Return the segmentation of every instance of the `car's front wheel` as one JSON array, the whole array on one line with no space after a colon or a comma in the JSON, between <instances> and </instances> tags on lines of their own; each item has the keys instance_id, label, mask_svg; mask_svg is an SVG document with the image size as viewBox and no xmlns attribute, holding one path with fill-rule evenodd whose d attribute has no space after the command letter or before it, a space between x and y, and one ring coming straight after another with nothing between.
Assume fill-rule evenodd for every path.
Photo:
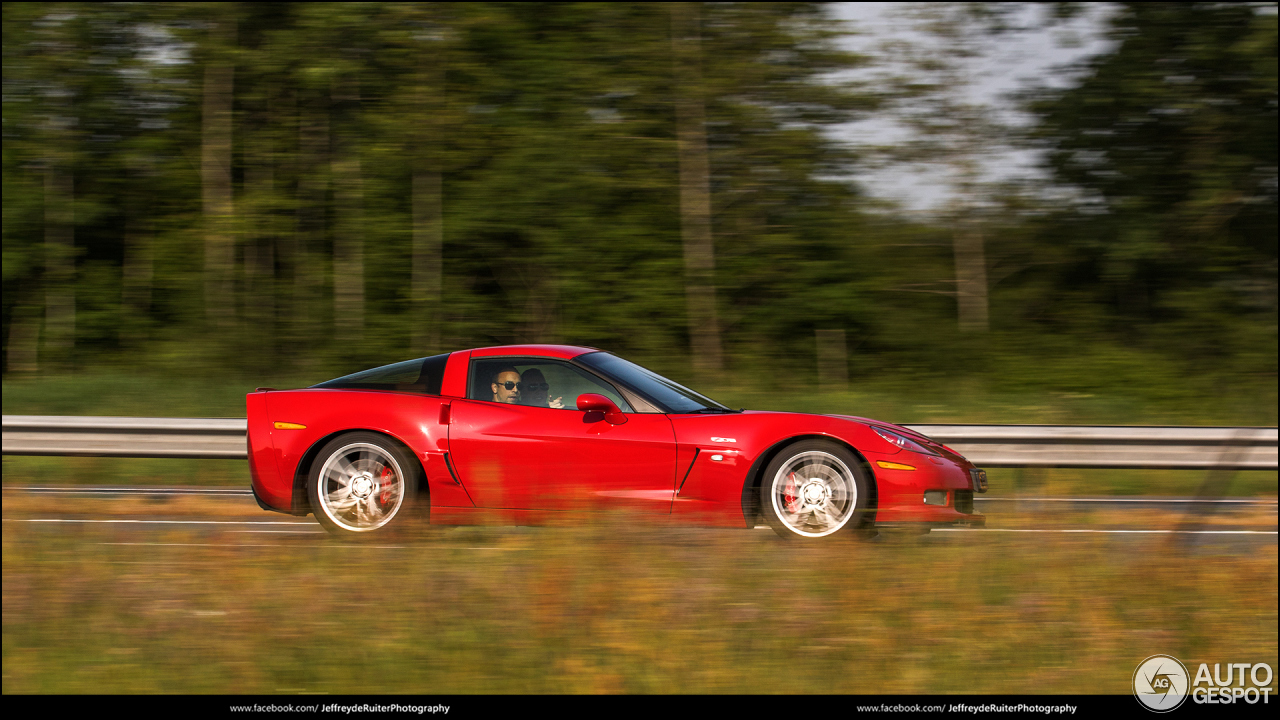
<instances>
[{"instance_id":1,"label":"car's front wheel","mask_svg":"<svg viewBox=\"0 0 1280 720\"><path fill-rule=\"evenodd\" d=\"M367 432L346 433L333 439L321 449L311 467L308 482L308 493L313 511L319 523L333 535L357 537L395 525L408 516L417 496L419 471L416 462L385 436Z\"/></svg>"},{"instance_id":2,"label":"car's front wheel","mask_svg":"<svg viewBox=\"0 0 1280 720\"><path fill-rule=\"evenodd\" d=\"M869 480L867 472L848 449L833 442L814 440L800 442L786 448L776 456L766 469L760 487L761 508L767 523L782 537L815 539L832 536L844 529L863 529L871 523Z\"/></svg>"}]
</instances>

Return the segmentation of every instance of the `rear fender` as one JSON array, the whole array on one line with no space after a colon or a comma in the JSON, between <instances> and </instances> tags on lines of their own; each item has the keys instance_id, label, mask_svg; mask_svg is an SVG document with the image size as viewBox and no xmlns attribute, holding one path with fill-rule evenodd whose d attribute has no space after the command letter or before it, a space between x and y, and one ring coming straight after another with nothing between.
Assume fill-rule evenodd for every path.
<instances>
[{"instance_id":1,"label":"rear fender","mask_svg":"<svg viewBox=\"0 0 1280 720\"><path fill-rule=\"evenodd\" d=\"M334 438L352 432L369 432L383 436L400 448L404 454L414 460L419 479L417 497L426 499L429 507L429 493L427 476L421 461L410 446L398 438L382 431L363 428L346 428L340 431L334 432L319 439L308 448L297 464L293 482L292 505L292 515L306 515L312 512L307 487L311 467L323 447Z\"/></svg>"},{"instance_id":2,"label":"rear fender","mask_svg":"<svg viewBox=\"0 0 1280 720\"><path fill-rule=\"evenodd\" d=\"M442 397L395 392L325 389L306 389L270 393L271 419L275 427L273 442L280 474L282 505L300 513L310 512L309 501L305 492L308 474L322 447L342 432L365 431L383 435L413 456L423 474L432 504L471 506L461 489L449 476L442 458L448 449L449 400Z\"/></svg>"},{"instance_id":3,"label":"rear fender","mask_svg":"<svg viewBox=\"0 0 1280 720\"><path fill-rule=\"evenodd\" d=\"M258 504L265 509L283 513L290 513L290 499L287 494L289 486L287 476L282 477L277 461L269 409L268 392L256 391L246 395L246 410L247 422L246 443L253 495Z\"/></svg>"}]
</instances>

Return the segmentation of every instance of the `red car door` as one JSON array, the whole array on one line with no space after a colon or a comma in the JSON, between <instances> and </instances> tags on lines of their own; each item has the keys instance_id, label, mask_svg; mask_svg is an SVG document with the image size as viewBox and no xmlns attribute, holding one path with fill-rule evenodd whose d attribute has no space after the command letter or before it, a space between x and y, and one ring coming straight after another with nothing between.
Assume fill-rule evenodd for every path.
<instances>
[{"instance_id":1,"label":"red car door","mask_svg":"<svg viewBox=\"0 0 1280 720\"><path fill-rule=\"evenodd\" d=\"M627 413L627 422L616 425L574 409L559 409L470 400L453 401L449 437L450 454L459 478L478 507L566 511L628 508L647 513L670 513L675 487L676 449L672 425L664 414Z\"/></svg>"}]
</instances>

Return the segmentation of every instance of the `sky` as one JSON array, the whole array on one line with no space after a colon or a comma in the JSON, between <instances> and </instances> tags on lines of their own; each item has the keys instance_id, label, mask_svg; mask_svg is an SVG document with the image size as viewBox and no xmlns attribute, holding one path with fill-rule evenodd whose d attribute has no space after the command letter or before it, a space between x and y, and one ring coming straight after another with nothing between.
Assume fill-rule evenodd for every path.
<instances>
[{"instance_id":1,"label":"sky","mask_svg":"<svg viewBox=\"0 0 1280 720\"><path fill-rule=\"evenodd\" d=\"M969 101L990 108L991 115L1011 124L1026 122L1006 95L1031 83L1062 87L1071 81L1071 76L1060 68L1109 49L1110 43L1103 35L1105 20L1113 10L1110 4L1085 3L1080 16L1050 28L1039 28L995 37L968 63L963 75L971 81L965 91ZM872 196L895 201L909 211L926 212L939 209L954 197L944 169L934 166L911 168L899 164L885 169L862 174L857 181ZM890 2L834 3L833 12L853 32L843 41L846 49L862 53L884 53L880 46L889 40L926 41L926 35L909 29L907 21L900 16L906 3ZM848 124L835 131L837 139L856 145L881 144L907 136L903 126L879 115L868 120ZM1008 148L983 161L984 174L993 181L1036 176L1036 157L1032 152ZM1012 21L1025 26L1034 26L1046 16L1046 4L1016 3Z\"/></svg>"}]
</instances>

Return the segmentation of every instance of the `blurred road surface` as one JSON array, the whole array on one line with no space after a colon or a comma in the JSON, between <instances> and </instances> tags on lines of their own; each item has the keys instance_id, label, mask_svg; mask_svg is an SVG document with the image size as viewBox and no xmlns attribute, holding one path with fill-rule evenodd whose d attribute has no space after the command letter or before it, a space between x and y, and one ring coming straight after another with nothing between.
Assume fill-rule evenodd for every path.
<instances>
[{"instance_id":1,"label":"blurred road surface","mask_svg":"<svg viewBox=\"0 0 1280 720\"><path fill-rule=\"evenodd\" d=\"M5 486L4 491L4 522L39 527L41 532L66 533L76 527L107 526L123 533L126 542L170 544L243 544L250 542L330 541L312 517L299 518L260 511L247 489L178 487L169 488L40 486ZM1277 501L1267 498L1234 498L1214 499L1143 497L980 497L977 506L988 518L987 528L939 528L930 533L930 542L953 542L965 538L1054 535L1178 536L1187 541L1225 543L1241 547L1277 543ZM481 535L537 532L537 528L477 528ZM182 531L183 541L172 537L173 531ZM727 531L706 529L707 534Z\"/></svg>"}]
</instances>

